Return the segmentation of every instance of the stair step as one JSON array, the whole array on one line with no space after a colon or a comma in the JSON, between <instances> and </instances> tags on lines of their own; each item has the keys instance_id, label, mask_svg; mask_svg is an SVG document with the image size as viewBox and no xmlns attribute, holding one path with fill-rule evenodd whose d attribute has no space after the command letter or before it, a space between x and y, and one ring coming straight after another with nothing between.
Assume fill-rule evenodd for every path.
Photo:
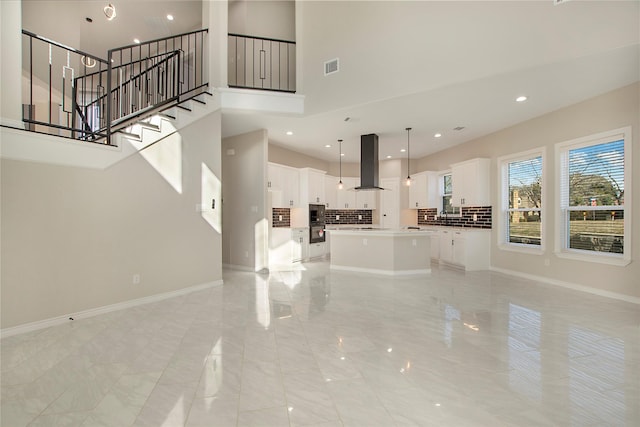
<instances>
[{"instance_id":1,"label":"stair step","mask_svg":"<svg viewBox=\"0 0 640 427\"><path fill-rule=\"evenodd\" d=\"M152 123L142 121L137 123L136 124L136 125L155 131L160 131L160 126L156 125Z\"/></svg>"},{"instance_id":2,"label":"stair step","mask_svg":"<svg viewBox=\"0 0 640 427\"><path fill-rule=\"evenodd\" d=\"M125 131L119 131L119 133L128 138L133 139L142 140L141 135Z\"/></svg>"},{"instance_id":3,"label":"stair step","mask_svg":"<svg viewBox=\"0 0 640 427\"><path fill-rule=\"evenodd\" d=\"M206 105L206 102L195 97L193 98L192 99L192 100L201 104Z\"/></svg>"},{"instance_id":4,"label":"stair step","mask_svg":"<svg viewBox=\"0 0 640 427\"><path fill-rule=\"evenodd\" d=\"M159 113L156 115L159 116L159 117L171 120L176 120L176 117L173 115L163 112Z\"/></svg>"},{"instance_id":5,"label":"stair step","mask_svg":"<svg viewBox=\"0 0 640 427\"><path fill-rule=\"evenodd\" d=\"M191 112L192 110L189 108L185 106L181 105L177 105L178 108Z\"/></svg>"}]
</instances>

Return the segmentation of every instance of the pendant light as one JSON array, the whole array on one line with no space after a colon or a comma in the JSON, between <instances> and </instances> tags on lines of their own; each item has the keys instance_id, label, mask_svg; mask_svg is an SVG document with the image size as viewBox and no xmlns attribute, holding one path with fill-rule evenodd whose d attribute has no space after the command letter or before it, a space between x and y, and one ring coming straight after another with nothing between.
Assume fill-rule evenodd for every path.
<instances>
[{"instance_id":1,"label":"pendant light","mask_svg":"<svg viewBox=\"0 0 640 427\"><path fill-rule=\"evenodd\" d=\"M342 170L341 166L342 160L341 162L342 154L342 144L343 140L342 139L338 139L340 153L339 154L339 161L340 179L338 185L338 189L341 190L343 189L342 174Z\"/></svg>"},{"instance_id":2,"label":"pendant light","mask_svg":"<svg viewBox=\"0 0 640 427\"><path fill-rule=\"evenodd\" d=\"M411 186L410 167L410 139L409 134L412 128L408 127L405 129L407 132L407 172L408 174L405 183L407 186Z\"/></svg>"},{"instance_id":3,"label":"pendant light","mask_svg":"<svg viewBox=\"0 0 640 427\"><path fill-rule=\"evenodd\" d=\"M105 15L106 16L108 21L109 21L113 20L116 16L116 9L114 5L110 3L106 6L105 6L103 10Z\"/></svg>"}]
</instances>

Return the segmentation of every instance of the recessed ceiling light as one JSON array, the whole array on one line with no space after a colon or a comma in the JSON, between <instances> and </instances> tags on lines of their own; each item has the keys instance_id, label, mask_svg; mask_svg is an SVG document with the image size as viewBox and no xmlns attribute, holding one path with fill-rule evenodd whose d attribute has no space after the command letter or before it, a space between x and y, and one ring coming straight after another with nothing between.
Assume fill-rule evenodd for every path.
<instances>
[{"instance_id":1,"label":"recessed ceiling light","mask_svg":"<svg viewBox=\"0 0 640 427\"><path fill-rule=\"evenodd\" d=\"M344 153L339 154L342 156L343 156L346 154Z\"/></svg>"},{"instance_id":2,"label":"recessed ceiling light","mask_svg":"<svg viewBox=\"0 0 640 427\"><path fill-rule=\"evenodd\" d=\"M88 17L85 17L86 22L92 23L93 22L92 18Z\"/></svg>"},{"instance_id":3,"label":"recessed ceiling light","mask_svg":"<svg viewBox=\"0 0 640 427\"><path fill-rule=\"evenodd\" d=\"M402 152L404 152L402 153L406 152L406 149L403 148L399 151Z\"/></svg>"},{"instance_id":4,"label":"recessed ceiling light","mask_svg":"<svg viewBox=\"0 0 640 427\"><path fill-rule=\"evenodd\" d=\"M293 135L293 132L291 131L286 131L286 135L290 135L289 136Z\"/></svg>"},{"instance_id":5,"label":"recessed ceiling light","mask_svg":"<svg viewBox=\"0 0 640 427\"><path fill-rule=\"evenodd\" d=\"M516 102L523 102L527 100L528 99L527 96L520 96L516 98Z\"/></svg>"},{"instance_id":6,"label":"recessed ceiling light","mask_svg":"<svg viewBox=\"0 0 640 427\"><path fill-rule=\"evenodd\" d=\"M389 159L393 157L391 155L387 155L386 158Z\"/></svg>"},{"instance_id":7,"label":"recessed ceiling light","mask_svg":"<svg viewBox=\"0 0 640 427\"><path fill-rule=\"evenodd\" d=\"M331 145L330 144L326 144L325 147L326 148L331 148Z\"/></svg>"},{"instance_id":8,"label":"recessed ceiling light","mask_svg":"<svg viewBox=\"0 0 640 427\"><path fill-rule=\"evenodd\" d=\"M167 14L166 18L168 19L166 20L173 21L174 19L173 15L169 14Z\"/></svg>"},{"instance_id":9,"label":"recessed ceiling light","mask_svg":"<svg viewBox=\"0 0 640 427\"><path fill-rule=\"evenodd\" d=\"M435 133L434 136L435 138L439 138L443 135L440 133Z\"/></svg>"},{"instance_id":10,"label":"recessed ceiling light","mask_svg":"<svg viewBox=\"0 0 640 427\"><path fill-rule=\"evenodd\" d=\"M135 38L133 39L134 43L139 44L141 43L139 39Z\"/></svg>"}]
</instances>

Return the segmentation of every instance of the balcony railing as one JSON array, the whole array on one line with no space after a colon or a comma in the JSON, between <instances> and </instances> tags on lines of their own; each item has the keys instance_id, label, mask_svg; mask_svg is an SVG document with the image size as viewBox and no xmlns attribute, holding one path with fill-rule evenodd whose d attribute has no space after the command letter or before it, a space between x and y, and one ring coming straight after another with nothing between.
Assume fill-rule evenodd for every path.
<instances>
[{"instance_id":1,"label":"balcony railing","mask_svg":"<svg viewBox=\"0 0 640 427\"><path fill-rule=\"evenodd\" d=\"M111 144L110 137L112 133L143 117L161 109L177 104L204 91L208 84L208 72L205 59L207 29L109 50L108 59L104 60L26 31L24 31L23 49L28 49L22 69L29 70L29 103L24 109L23 119L32 130L78 139Z\"/></svg>"},{"instance_id":2,"label":"balcony railing","mask_svg":"<svg viewBox=\"0 0 640 427\"><path fill-rule=\"evenodd\" d=\"M228 87L268 90L295 93L296 89L296 42L229 33L228 38Z\"/></svg>"},{"instance_id":3,"label":"balcony railing","mask_svg":"<svg viewBox=\"0 0 640 427\"><path fill-rule=\"evenodd\" d=\"M99 128L91 125L92 118L80 107L92 103L103 93L106 82L104 74L109 67L106 60L23 30L23 76L29 80L23 94L23 119L29 130L74 138L86 138L95 139L107 136ZM80 90L77 86L77 76L87 74L94 70L93 77L84 81Z\"/></svg>"}]
</instances>

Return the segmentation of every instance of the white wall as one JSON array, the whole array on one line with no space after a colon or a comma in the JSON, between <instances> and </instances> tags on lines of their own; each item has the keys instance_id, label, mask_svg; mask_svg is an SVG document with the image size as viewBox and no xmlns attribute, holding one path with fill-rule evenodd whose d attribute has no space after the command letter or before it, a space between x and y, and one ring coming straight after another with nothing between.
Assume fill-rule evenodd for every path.
<instances>
[{"instance_id":1,"label":"white wall","mask_svg":"<svg viewBox=\"0 0 640 427\"><path fill-rule=\"evenodd\" d=\"M233 266L256 271L260 271L268 266L268 232L270 211L267 198L267 158L268 142L266 130L261 130L223 139L222 143L223 167L223 222L225 229L223 244L223 263Z\"/></svg>"},{"instance_id":2,"label":"white wall","mask_svg":"<svg viewBox=\"0 0 640 427\"><path fill-rule=\"evenodd\" d=\"M640 82L589 100L525 122L487 136L419 160L419 170L444 170L452 163L476 157L491 157L491 188L493 212L493 230L491 262L494 267L591 288L597 291L611 292L638 298L640 294L639 280L640 274L640 227L637 223L632 225L632 263L624 267L562 259L554 255L554 240L556 233L553 216L557 210L555 203L555 166L554 147L556 143L632 125L633 144L633 219L640 218L640 150L637 142L640 135ZM545 237L547 245L544 255L538 256L504 251L497 248L497 228L498 184L497 157L524 151L545 146L548 165L546 178L548 192L546 196L547 214ZM550 266L545 266L545 260L549 260Z\"/></svg>"},{"instance_id":3,"label":"white wall","mask_svg":"<svg viewBox=\"0 0 640 427\"><path fill-rule=\"evenodd\" d=\"M128 158L105 170L78 168L2 159L1 184L2 328L6 328L216 281L222 280L220 222L214 212L198 212L196 206L215 197L221 174L220 153L221 136L220 113L216 112L158 143L146 151ZM133 282L133 274L140 274L141 282L135 286Z\"/></svg>"},{"instance_id":4,"label":"white wall","mask_svg":"<svg viewBox=\"0 0 640 427\"><path fill-rule=\"evenodd\" d=\"M229 32L238 34L270 38L291 41L295 41L295 1L291 0L279 1L266 1L235 0L229 2L229 24Z\"/></svg>"}]
</instances>

